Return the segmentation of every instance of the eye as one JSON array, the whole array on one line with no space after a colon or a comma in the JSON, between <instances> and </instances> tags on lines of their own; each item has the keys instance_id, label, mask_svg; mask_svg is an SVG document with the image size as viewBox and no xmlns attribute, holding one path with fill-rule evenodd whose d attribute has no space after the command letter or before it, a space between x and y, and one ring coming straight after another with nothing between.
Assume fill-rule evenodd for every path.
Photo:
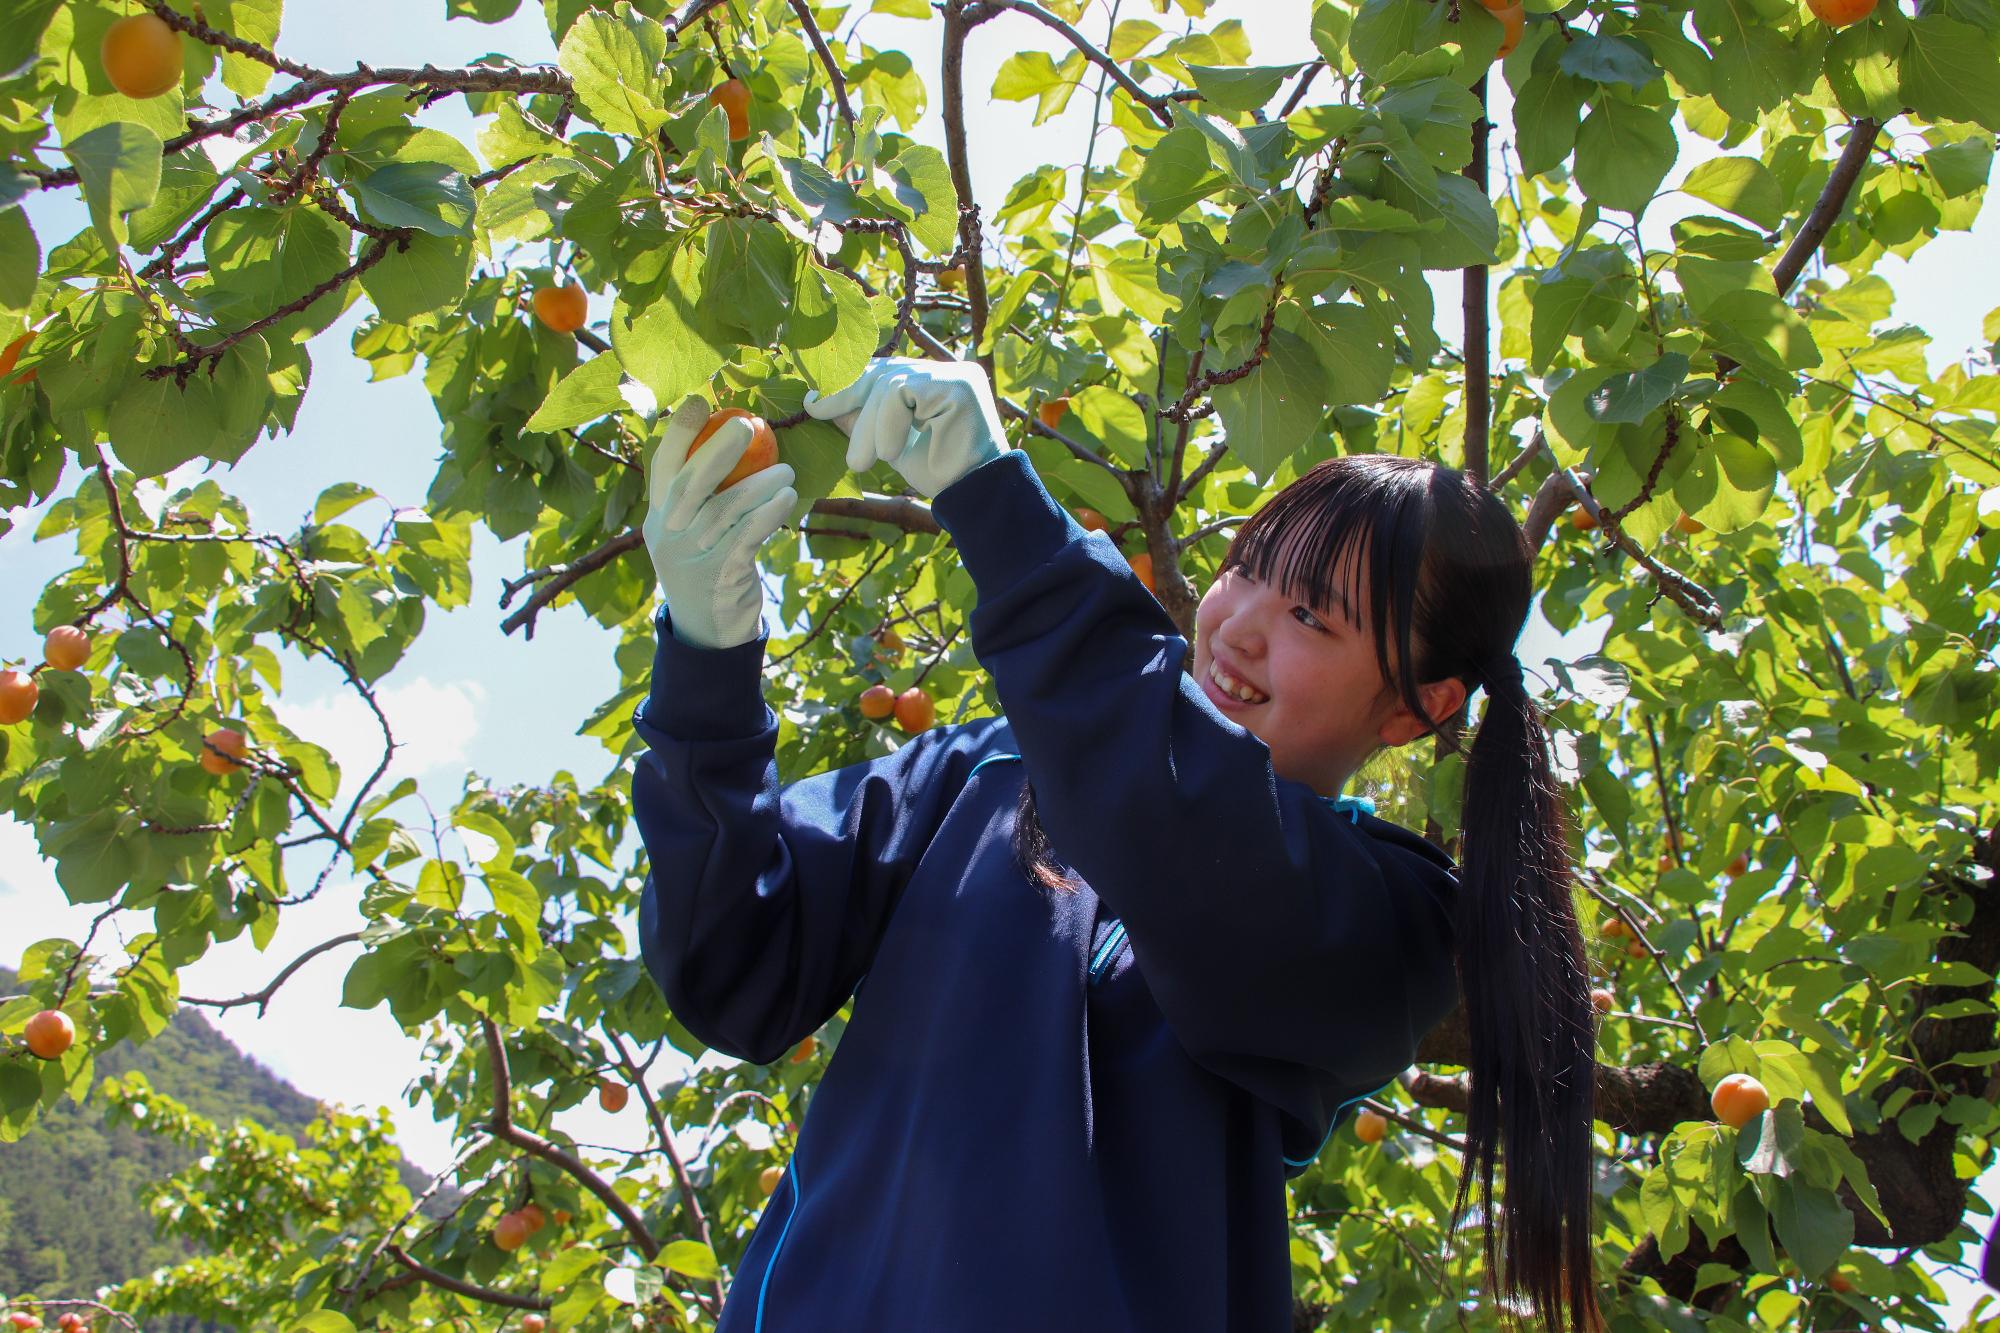
<instances>
[{"instance_id":1,"label":"eye","mask_svg":"<svg viewBox=\"0 0 2000 1333\"><path fill-rule=\"evenodd\" d=\"M1293 606L1292 611L1295 617L1302 617L1301 623L1318 632L1330 634L1330 628L1319 621L1315 615L1307 608L1303 606Z\"/></svg>"}]
</instances>

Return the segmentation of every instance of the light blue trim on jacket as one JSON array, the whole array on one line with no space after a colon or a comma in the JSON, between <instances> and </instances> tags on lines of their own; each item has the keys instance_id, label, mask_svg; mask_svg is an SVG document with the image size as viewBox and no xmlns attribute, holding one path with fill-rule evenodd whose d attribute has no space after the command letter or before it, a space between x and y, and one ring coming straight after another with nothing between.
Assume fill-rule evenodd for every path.
<instances>
[{"instance_id":1,"label":"light blue trim on jacket","mask_svg":"<svg viewBox=\"0 0 2000 1333\"><path fill-rule=\"evenodd\" d=\"M1122 922L1114 922L1092 959L1089 968L1089 982L1094 985L1116 957L1126 938L1127 932Z\"/></svg>"},{"instance_id":2,"label":"light blue trim on jacket","mask_svg":"<svg viewBox=\"0 0 2000 1333\"><path fill-rule=\"evenodd\" d=\"M1018 754L994 754L981 759L967 775L967 781L988 763L1003 760L1019 760L1023 757Z\"/></svg>"},{"instance_id":3,"label":"light blue trim on jacket","mask_svg":"<svg viewBox=\"0 0 2000 1333\"><path fill-rule=\"evenodd\" d=\"M1350 1107L1361 1101L1376 1096L1394 1083L1394 1079L1373 1091L1361 1094L1342 1103L1337 1107L1320 1144L1311 1155L1303 1159L1293 1159L1287 1156L1282 1157L1287 1166L1300 1168L1300 1172L1288 1172L1288 1177L1299 1174L1316 1160L1341 1122L1343 1113Z\"/></svg>"},{"instance_id":4,"label":"light blue trim on jacket","mask_svg":"<svg viewBox=\"0 0 2000 1333\"><path fill-rule=\"evenodd\" d=\"M786 1173L786 1181L791 1184L794 1198L792 1209L773 1247L772 1253L760 1281L755 1326L756 1333L762 1333L764 1313L769 1280L780 1256L789 1229L801 1206L802 1202L797 1178L798 1166L798 1153L795 1149Z\"/></svg>"},{"instance_id":5,"label":"light blue trim on jacket","mask_svg":"<svg viewBox=\"0 0 2000 1333\"><path fill-rule=\"evenodd\" d=\"M1364 813L1373 816L1376 811L1375 803L1367 796L1341 796L1322 799L1337 811L1349 815L1351 823L1358 823L1359 814Z\"/></svg>"}]
</instances>

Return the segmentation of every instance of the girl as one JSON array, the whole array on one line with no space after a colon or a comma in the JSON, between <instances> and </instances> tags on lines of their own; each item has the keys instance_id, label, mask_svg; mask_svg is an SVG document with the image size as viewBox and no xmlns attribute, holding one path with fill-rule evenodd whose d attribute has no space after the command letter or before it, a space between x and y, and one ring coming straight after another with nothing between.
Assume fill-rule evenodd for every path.
<instances>
[{"instance_id":1,"label":"girl","mask_svg":"<svg viewBox=\"0 0 2000 1333\"><path fill-rule=\"evenodd\" d=\"M655 454L646 536L666 595L650 692L634 718L648 749L634 772L634 809L651 861L639 920L644 961L680 1021L718 1051L772 1063L854 998L853 1015L807 1114L786 1178L758 1222L719 1325L721 1333L1183 1330L1276 1333L1292 1327L1285 1180L1308 1167L1351 1105L1390 1084L1463 995L1472 1053L1466 1161L1453 1222L1479 1174L1490 1285L1527 1298L1546 1327L1597 1327L1589 1245L1594 1023L1546 737L1511 650L1530 605L1529 549L1505 506L1452 469L1390 456L1335 457L1314 467L1244 523L1198 609L1194 653L1107 538L1083 532L1002 436L984 373L974 364L889 359L808 410L847 429L855 471L885 460L926 496L979 590L971 633L1006 715L931 729L884 758L781 785L774 763L777 722L759 694L764 642L754 553L796 501L784 465L712 494L750 435L729 430L679 464L707 405L686 405ZM1466 773L1462 871L1433 845L1337 794L1372 751L1439 732L1476 686L1489 697ZM1512 1170L1497 1214L1491 1176L1501 1147Z\"/></svg>"}]
</instances>

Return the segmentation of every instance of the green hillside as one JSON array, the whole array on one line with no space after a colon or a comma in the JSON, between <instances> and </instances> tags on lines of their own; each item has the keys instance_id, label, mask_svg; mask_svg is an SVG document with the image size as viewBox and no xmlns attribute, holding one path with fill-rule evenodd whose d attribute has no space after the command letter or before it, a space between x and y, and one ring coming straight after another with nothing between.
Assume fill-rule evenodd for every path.
<instances>
[{"instance_id":1,"label":"green hillside","mask_svg":"<svg viewBox=\"0 0 2000 1333\"><path fill-rule=\"evenodd\" d=\"M187 1243L157 1239L140 1197L142 1188L187 1164L189 1150L124 1128L107 1128L95 1097L82 1108L66 1102L21 1142L0 1145L0 1292L33 1291L42 1296L84 1296L159 1266L177 1263L193 1254ZM318 1105L237 1049L199 1014L184 1009L158 1037L138 1048L120 1045L98 1056L96 1081L138 1070L159 1090L222 1125L250 1118L266 1128L301 1138ZM216 1326L178 1319L158 1322L159 1328L184 1333ZM429 1177L405 1163L405 1182L420 1190ZM14 972L0 967L0 995L16 992ZM450 1206L442 1196L432 1206Z\"/></svg>"}]
</instances>

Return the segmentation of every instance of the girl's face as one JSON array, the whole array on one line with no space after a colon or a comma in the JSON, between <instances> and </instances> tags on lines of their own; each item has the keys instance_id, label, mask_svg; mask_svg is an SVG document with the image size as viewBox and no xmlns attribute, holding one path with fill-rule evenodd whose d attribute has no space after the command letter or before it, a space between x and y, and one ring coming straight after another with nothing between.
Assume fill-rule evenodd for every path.
<instances>
[{"instance_id":1,"label":"girl's face","mask_svg":"<svg viewBox=\"0 0 2000 1333\"><path fill-rule=\"evenodd\" d=\"M1276 776L1306 784L1322 796L1333 796L1376 748L1408 742L1428 729L1381 679L1373 627L1364 622L1369 589L1365 577L1358 584L1360 603L1351 616L1346 606L1309 607L1239 566L1225 569L1212 583L1196 609L1195 678L1221 714L1266 742ZM1465 696L1462 683L1447 681L1421 687L1419 694L1434 717L1448 716ZM1337 589L1351 586L1344 573L1332 582Z\"/></svg>"}]
</instances>

